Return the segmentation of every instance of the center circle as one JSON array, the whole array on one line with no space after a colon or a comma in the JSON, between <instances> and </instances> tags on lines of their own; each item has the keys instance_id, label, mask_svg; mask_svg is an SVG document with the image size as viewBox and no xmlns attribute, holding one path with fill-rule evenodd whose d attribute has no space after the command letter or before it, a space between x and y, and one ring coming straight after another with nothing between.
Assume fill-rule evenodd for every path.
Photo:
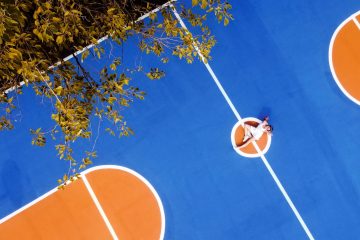
<instances>
[{"instance_id":1,"label":"center circle","mask_svg":"<svg viewBox=\"0 0 360 240\"><path fill-rule=\"evenodd\" d=\"M239 155L250 158L254 158L258 157L262 154L266 153L270 147L271 141L271 135L267 134L266 133L262 135L260 139L256 141L256 143L261 151L260 153L256 150L252 143L251 143L246 146L242 148L237 147L242 144L245 132L243 125L243 124L247 124L256 127L263 121L253 117L247 117L249 118L244 118L240 121L236 123L232 129L231 135L231 139L232 145L234 149Z\"/></svg>"}]
</instances>

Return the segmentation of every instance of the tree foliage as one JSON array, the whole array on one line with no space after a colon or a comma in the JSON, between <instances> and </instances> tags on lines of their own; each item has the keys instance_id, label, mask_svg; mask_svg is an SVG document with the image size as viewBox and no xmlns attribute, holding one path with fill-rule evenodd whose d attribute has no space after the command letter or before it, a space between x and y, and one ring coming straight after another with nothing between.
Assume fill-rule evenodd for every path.
<instances>
[{"instance_id":1,"label":"tree foliage","mask_svg":"<svg viewBox=\"0 0 360 240\"><path fill-rule=\"evenodd\" d=\"M210 59L210 52L216 41L206 23L208 15L212 15L226 26L233 17L229 12L231 5L221 0L192 0L192 7L186 7L177 3L176 8L181 9L181 16L189 22L198 34L194 35L181 27L171 11L171 5L151 14L146 19L138 20L142 16L157 7L164 2L158 1L116 0L24 0L20 1L10 0L1 0L0 5L0 99L0 130L9 130L13 128L12 113L16 107L13 102L14 96L9 93L9 88L21 95L21 84L31 87L37 95L51 99L54 104L54 111L51 116L55 127L44 131L40 128L30 131L33 136L32 145L44 146L48 137L55 139L58 143L55 147L59 158L70 162L70 170L58 183L61 184L76 177L79 170L88 166L96 155L94 149L84 153L84 158L80 161L74 159L71 144L79 138L89 139L93 133L90 127L90 118L97 117L100 121L107 120L114 127L104 129L112 135L127 136L133 134L122 115L122 110L130 105L136 99L143 100L146 93L134 85L130 72L118 70L122 62L121 57L116 57L110 65L104 66L99 74L94 76L83 65L83 61L90 56L100 59L108 54L97 40L108 35L112 42L120 45L133 36L137 36L139 49L148 54L152 53L159 57L163 63L168 63L170 53L191 63L199 56L194 46L195 42L205 59ZM139 65L134 71L140 71L151 80L163 78L166 72L155 66L145 70ZM64 61L65 57L72 54L75 61ZM73 53L81 51L79 55Z\"/></svg>"}]
</instances>

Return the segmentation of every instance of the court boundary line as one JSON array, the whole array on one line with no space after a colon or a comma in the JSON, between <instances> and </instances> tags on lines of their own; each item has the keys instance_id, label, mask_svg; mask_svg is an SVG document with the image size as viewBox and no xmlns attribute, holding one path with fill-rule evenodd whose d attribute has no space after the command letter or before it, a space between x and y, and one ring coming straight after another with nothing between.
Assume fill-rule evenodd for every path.
<instances>
[{"instance_id":1,"label":"court boundary line","mask_svg":"<svg viewBox=\"0 0 360 240\"><path fill-rule=\"evenodd\" d=\"M360 105L360 101L353 97L342 85L336 74L335 69L333 65L333 59L332 55L334 43L337 36L340 31L348 22L352 21L358 26L360 31L360 23L357 21L356 16L360 15L360 10L351 15L342 22L340 24L336 29L333 34L330 41L328 55L328 59L331 73L337 85L345 96L353 102L358 105ZM356 24L358 23L359 25Z\"/></svg>"},{"instance_id":2,"label":"court boundary line","mask_svg":"<svg viewBox=\"0 0 360 240\"><path fill-rule=\"evenodd\" d=\"M294 213L300 224L304 230L307 235L309 239L314 240L314 238L301 216L288 194L270 165L264 155L259 148L254 140L252 143L259 154L261 158L267 169L273 178L275 182L278 187ZM204 65L205 65L213 79L231 108L238 120L238 121L242 121L240 115L232 103L221 84L209 64L205 60L205 59L201 53L195 42L193 42L193 45L201 59ZM181 26L189 32L185 24L182 20L175 7L171 3L172 10L174 14L178 20Z\"/></svg>"},{"instance_id":3,"label":"court boundary line","mask_svg":"<svg viewBox=\"0 0 360 240\"><path fill-rule=\"evenodd\" d=\"M13 217L34 205L38 202L39 202L51 195L57 191L58 191L58 188L54 188L37 198L18 209L11 213L1 219L0 220L0 225L5 222L12 218Z\"/></svg>"},{"instance_id":4,"label":"court boundary line","mask_svg":"<svg viewBox=\"0 0 360 240\"><path fill-rule=\"evenodd\" d=\"M88 169L82 172L81 173L81 177L82 176L97 170L105 169L120 170L128 173L134 176L143 182L150 190L154 196L157 202L159 209L161 217L161 227L159 240L164 240L166 221L164 208L161 200L157 192L148 180L136 171L126 167L115 165L99 165L101 166L96 166ZM54 193L58 191L63 191L55 187L49 191L30 202L18 209L4 217L0 221L0 225L20 213L41 201ZM72 183L69 181L67 181L67 184Z\"/></svg>"},{"instance_id":5,"label":"court boundary line","mask_svg":"<svg viewBox=\"0 0 360 240\"><path fill-rule=\"evenodd\" d=\"M85 186L89 193L91 198L96 206L96 207L98 210L110 233L114 240L118 240L118 238L112 226L103 209L92 188L85 175L86 174L82 174L81 177L85 185Z\"/></svg>"}]
</instances>

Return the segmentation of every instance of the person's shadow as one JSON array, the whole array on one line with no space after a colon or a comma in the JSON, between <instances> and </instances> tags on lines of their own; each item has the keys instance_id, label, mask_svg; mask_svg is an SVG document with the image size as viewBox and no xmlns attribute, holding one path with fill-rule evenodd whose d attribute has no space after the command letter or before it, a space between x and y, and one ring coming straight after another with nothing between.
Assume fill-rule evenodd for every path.
<instances>
[{"instance_id":1,"label":"person's shadow","mask_svg":"<svg viewBox=\"0 0 360 240\"><path fill-rule=\"evenodd\" d=\"M268 107L263 107L260 111L260 112L258 116L259 119L262 120L267 116L269 116L270 117L270 121L271 121L271 109Z\"/></svg>"}]
</instances>

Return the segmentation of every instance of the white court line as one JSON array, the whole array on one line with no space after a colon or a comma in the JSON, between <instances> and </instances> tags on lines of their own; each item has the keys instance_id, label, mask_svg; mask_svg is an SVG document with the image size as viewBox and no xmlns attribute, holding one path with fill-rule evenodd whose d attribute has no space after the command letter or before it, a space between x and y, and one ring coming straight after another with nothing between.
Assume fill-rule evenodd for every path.
<instances>
[{"instance_id":1,"label":"white court line","mask_svg":"<svg viewBox=\"0 0 360 240\"><path fill-rule=\"evenodd\" d=\"M93 171L104 169L112 169L124 171L131 174L139 179L150 189L152 193L155 197L157 201L160 212L161 218L161 229L160 233L159 240L163 240L164 239L165 231L165 227L166 223L165 216L164 208L161 200L156 190L155 189L147 179L135 171L131 169L125 167L114 165L100 165L102 166L98 166L90 168L84 171L82 174L87 174Z\"/></svg>"},{"instance_id":2,"label":"white court line","mask_svg":"<svg viewBox=\"0 0 360 240\"><path fill-rule=\"evenodd\" d=\"M205 59L201 53L197 45L194 43L193 45L201 59L204 64L215 82L219 89L223 95L228 104L238 120L241 121L242 118L231 101L227 94L223 88L217 77L208 63L205 62ZM187 27L186 26L182 20L180 16L173 5L171 3L171 9L172 9L174 14L182 27L183 28L188 31Z\"/></svg>"},{"instance_id":3,"label":"white court line","mask_svg":"<svg viewBox=\"0 0 360 240\"><path fill-rule=\"evenodd\" d=\"M353 20L355 24L358 28L360 31L360 24L358 20L354 14L353 19Z\"/></svg>"},{"instance_id":4,"label":"white court line","mask_svg":"<svg viewBox=\"0 0 360 240\"><path fill-rule=\"evenodd\" d=\"M114 240L118 240L118 238L113 228L104 211L94 192L89 183L84 173L83 175L82 173L81 177L89 193L97 208L105 223L112 236Z\"/></svg>"},{"instance_id":5,"label":"white court line","mask_svg":"<svg viewBox=\"0 0 360 240\"><path fill-rule=\"evenodd\" d=\"M51 190L39 197L27 204L20 208L8 215L1 219L0 220L0 225L13 217L23 211L39 202L44 199L51 195L57 191L59 190L56 188L55 188Z\"/></svg>"},{"instance_id":6,"label":"white court line","mask_svg":"<svg viewBox=\"0 0 360 240\"><path fill-rule=\"evenodd\" d=\"M282 185L280 181L273 170L263 154L262 153L255 141L252 142L259 155L273 178L278 187L282 193L304 230L310 240L314 240L314 238L295 206ZM210 74L228 103L238 120L238 121L242 121L242 120L238 112L232 103L215 74L211 68L209 64L204 61L204 58L196 44L194 42L194 46L197 52L202 59L204 64L208 70ZM186 26L177 12L174 6L172 5L172 9L174 13L174 14L184 29L188 30Z\"/></svg>"},{"instance_id":7,"label":"white court line","mask_svg":"<svg viewBox=\"0 0 360 240\"><path fill-rule=\"evenodd\" d=\"M275 173L265 157L264 154L262 154L260 149L255 141L251 142L259 154L260 157L268 170L273 178L275 182L285 198L289 205L292 210L296 216L301 225L306 233L308 235L309 239L314 240L314 238L312 234L305 223L297 209L293 203L291 199Z\"/></svg>"}]
</instances>

